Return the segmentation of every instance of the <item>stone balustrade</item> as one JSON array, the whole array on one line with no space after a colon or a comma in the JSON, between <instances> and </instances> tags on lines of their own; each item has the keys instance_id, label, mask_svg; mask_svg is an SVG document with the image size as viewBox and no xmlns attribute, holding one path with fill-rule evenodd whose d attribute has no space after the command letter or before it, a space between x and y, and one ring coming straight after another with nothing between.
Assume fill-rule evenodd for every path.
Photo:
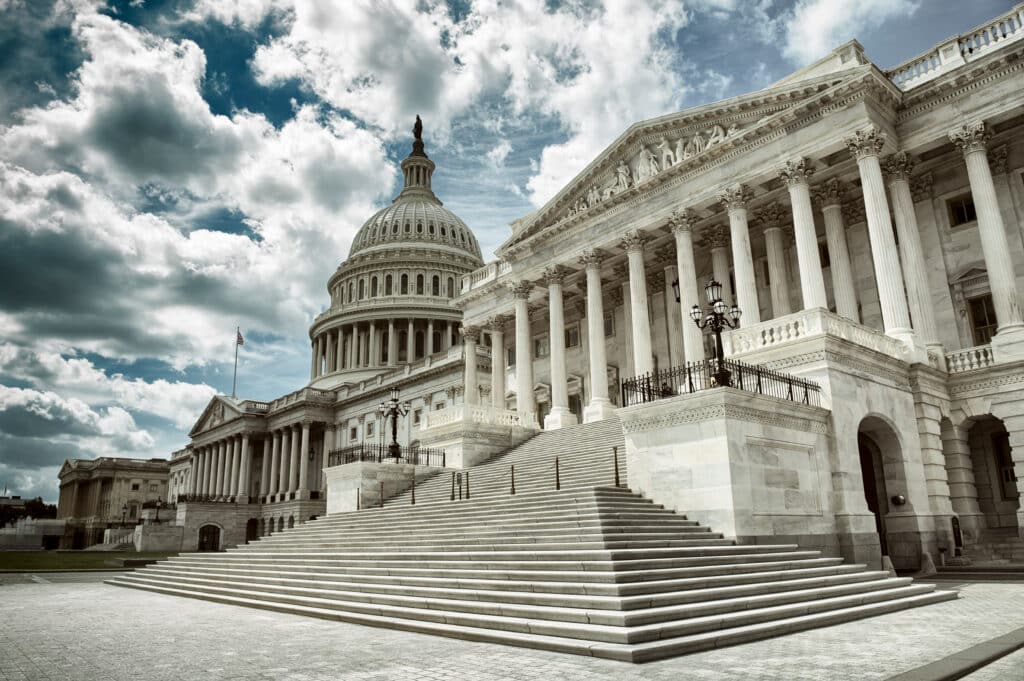
<instances>
[{"instance_id":1,"label":"stone balustrade","mask_svg":"<svg viewBox=\"0 0 1024 681\"><path fill-rule=\"evenodd\" d=\"M463 275L462 279L460 292L464 294L475 288L487 283L491 282L510 272L512 268L510 263L502 261L493 261L468 274Z\"/></svg>"},{"instance_id":2,"label":"stone balustrade","mask_svg":"<svg viewBox=\"0 0 1024 681\"><path fill-rule=\"evenodd\" d=\"M965 33L954 36L944 43L922 54L916 56L886 71L885 74L901 89L905 91L932 80L945 73L1024 37L1024 3L1013 8L999 17Z\"/></svg>"},{"instance_id":3,"label":"stone balustrade","mask_svg":"<svg viewBox=\"0 0 1024 681\"><path fill-rule=\"evenodd\" d=\"M328 391L311 388L303 388L277 399L273 400L269 405L268 411L274 411L301 402L309 402L323 404L332 404L335 399L335 393L332 391Z\"/></svg>"},{"instance_id":4,"label":"stone balustrade","mask_svg":"<svg viewBox=\"0 0 1024 681\"><path fill-rule=\"evenodd\" d=\"M532 413L522 414L514 410L497 409L486 405L471 405L460 404L451 406L446 409L425 413L421 421L420 428L424 431L455 423L463 422L489 425L535 427L536 421L536 414Z\"/></svg>"},{"instance_id":5,"label":"stone balustrade","mask_svg":"<svg viewBox=\"0 0 1024 681\"><path fill-rule=\"evenodd\" d=\"M990 344L963 349L946 354L946 364L948 372L952 374L986 368L994 365L995 361Z\"/></svg>"},{"instance_id":6,"label":"stone balustrade","mask_svg":"<svg viewBox=\"0 0 1024 681\"><path fill-rule=\"evenodd\" d=\"M862 325L821 308L814 308L797 312L754 325L737 329L722 336L726 356L742 354L782 345L798 340L827 334L902 360L906 353L905 346L900 340L890 337L879 331Z\"/></svg>"}]
</instances>

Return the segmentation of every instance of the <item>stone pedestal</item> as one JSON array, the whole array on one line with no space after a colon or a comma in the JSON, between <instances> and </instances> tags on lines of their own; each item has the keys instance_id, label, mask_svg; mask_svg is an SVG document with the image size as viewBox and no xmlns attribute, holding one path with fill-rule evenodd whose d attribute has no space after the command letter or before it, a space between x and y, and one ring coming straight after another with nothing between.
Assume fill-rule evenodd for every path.
<instances>
[{"instance_id":1,"label":"stone pedestal","mask_svg":"<svg viewBox=\"0 0 1024 681\"><path fill-rule=\"evenodd\" d=\"M512 422L520 420L517 413L505 410L495 410L484 408L462 409L456 407L449 410L431 413L425 427L420 431L419 440L424 447L445 450L445 467L459 469L472 467L485 461L494 455L517 445L533 436L538 431L533 427L525 427ZM447 416L452 417L446 422L438 422Z\"/></svg>"},{"instance_id":2,"label":"stone pedestal","mask_svg":"<svg viewBox=\"0 0 1024 681\"><path fill-rule=\"evenodd\" d=\"M438 468L397 463L354 462L349 464L325 468L324 472L328 488L326 510L328 515L376 507L380 506L382 490L384 501L410 489L414 475L417 481L431 477Z\"/></svg>"},{"instance_id":3,"label":"stone pedestal","mask_svg":"<svg viewBox=\"0 0 1024 681\"><path fill-rule=\"evenodd\" d=\"M182 543L185 528L177 525L151 524L140 524L135 527L133 542L137 552L177 552L183 549Z\"/></svg>"}]
</instances>

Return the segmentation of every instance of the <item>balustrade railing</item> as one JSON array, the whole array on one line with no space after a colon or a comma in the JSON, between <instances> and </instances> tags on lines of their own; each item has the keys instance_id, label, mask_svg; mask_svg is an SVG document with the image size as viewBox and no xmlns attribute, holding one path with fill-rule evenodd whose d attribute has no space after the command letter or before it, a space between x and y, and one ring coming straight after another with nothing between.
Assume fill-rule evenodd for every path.
<instances>
[{"instance_id":1,"label":"balustrade railing","mask_svg":"<svg viewBox=\"0 0 1024 681\"><path fill-rule=\"evenodd\" d=\"M533 413L521 414L514 410L496 409L487 405L470 405L460 404L450 406L442 410L425 413L422 418L420 429L425 430L459 422L466 422L491 425L535 427L537 416Z\"/></svg>"},{"instance_id":2,"label":"balustrade railing","mask_svg":"<svg viewBox=\"0 0 1024 681\"><path fill-rule=\"evenodd\" d=\"M232 504L237 502L236 497L229 495L225 496L209 494L180 494L177 498L177 503L219 503ZM256 498L251 498L248 503L256 503Z\"/></svg>"},{"instance_id":3,"label":"balustrade railing","mask_svg":"<svg viewBox=\"0 0 1024 681\"><path fill-rule=\"evenodd\" d=\"M437 467L445 467L445 451L441 449L431 448L399 446L393 449L390 444L380 443L362 443L330 451L328 455L328 463L330 467L358 462L381 463L397 463Z\"/></svg>"},{"instance_id":4,"label":"balustrade railing","mask_svg":"<svg viewBox=\"0 0 1024 681\"><path fill-rule=\"evenodd\" d=\"M642 375L622 381L622 405L629 406L721 387L717 377L722 375L723 369L729 373L729 386L747 392L775 397L813 406L820 406L820 387L817 383L788 374L734 360L717 360L709 359Z\"/></svg>"},{"instance_id":5,"label":"balustrade railing","mask_svg":"<svg viewBox=\"0 0 1024 681\"><path fill-rule=\"evenodd\" d=\"M881 332L825 310L821 308L801 311L735 330L722 335L727 355L757 351L801 339L826 334L849 341L895 358L902 358L906 353L906 348L902 342Z\"/></svg>"},{"instance_id":6,"label":"balustrade railing","mask_svg":"<svg viewBox=\"0 0 1024 681\"><path fill-rule=\"evenodd\" d=\"M990 345L984 345L964 349L952 352L946 354L947 371L952 374L986 368L995 364L993 353Z\"/></svg>"}]
</instances>

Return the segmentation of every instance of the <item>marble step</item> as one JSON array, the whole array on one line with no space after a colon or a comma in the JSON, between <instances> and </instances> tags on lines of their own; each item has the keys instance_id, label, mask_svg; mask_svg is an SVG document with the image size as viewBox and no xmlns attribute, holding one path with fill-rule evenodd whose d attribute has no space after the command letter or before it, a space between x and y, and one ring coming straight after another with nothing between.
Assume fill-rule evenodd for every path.
<instances>
[{"instance_id":1,"label":"marble step","mask_svg":"<svg viewBox=\"0 0 1024 681\"><path fill-rule=\"evenodd\" d=\"M315 574L292 573L287 576L245 576L229 571L174 569L155 567L145 573L151 578L162 578L164 584L173 581L210 585L244 584L245 588L273 593L288 593L302 595L318 595L325 598L361 599L354 594L475 601L479 602L630 611L688 604L702 604L713 601L722 604L734 603L736 599L754 599L772 594L799 593L809 590L847 587L854 590L861 584L870 583L865 589L879 588L888 576L888 572L850 572L810 577L799 575L784 580L682 591L678 591L666 586L664 591L627 597L616 593L607 594L534 592L527 586L522 590L469 588L446 584L415 585L317 579Z\"/></svg>"},{"instance_id":2,"label":"marble step","mask_svg":"<svg viewBox=\"0 0 1024 681\"><path fill-rule=\"evenodd\" d=\"M262 592L217 586L203 587L171 585L126 576L108 581L114 584L221 602L232 602L287 612L303 609L307 615L315 611L334 613L334 618L346 621L357 621L367 616L396 621L423 621L432 623L523 634L531 634L593 642L624 644L637 644L670 638L716 632L724 629L772 622L777 620L923 596L935 592L932 585L901 585L893 588L804 600L797 602L709 614L678 620L625 626L561 620L531 618L512 615L486 614L333 600L313 597L277 596L275 600L267 600ZM573 613L565 612L563 616L568 617Z\"/></svg>"},{"instance_id":3,"label":"marble step","mask_svg":"<svg viewBox=\"0 0 1024 681\"><path fill-rule=\"evenodd\" d=\"M331 552L376 550L401 552L434 550L503 552L527 548L540 551L570 550L575 549L680 548L696 546L730 546L735 544L734 540L718 537L681 538L678 534L651 535L634 538L609 536L597 533L590 535L579 534L547 537L499 537L491 539L452 539L446 540L410 538L404 541L398 540L353 542L342 539L331 541L303 542L292 545L284 543L262 545L256 544L250 545L248 551L239 549L239 553L274 551L293 548L302 551L326 551Z\"/></svg>"},{"instance_id":4,"label":"marble step","mask_svg":"<svg viewBox=\"0 0 1024 681\"><path fill-rule=\"evenodd\" d=\"M679 581L690 584L712 579L716 583L728 583L732 580L749 580L763 573L773 574L804 569L840 569L845 567L839 558L805 556L789 559L695 565L667 568L641 569L628 571L557 569L501 569L459 566L438 568L419 565L380 567L361 565L338 565L329 561L299 562L260 561L248 562L238 560L194 559L187 554L162 561L157 565L178 564L195 569L223 569L248 574L264 574L275 570L312 572L325 578L332 577L371 579L412 578L502 581L535 583L535 588L564 589L567 583L612 585L625 590L643 590L658 582Z\"/></svg>"}]
</instances>

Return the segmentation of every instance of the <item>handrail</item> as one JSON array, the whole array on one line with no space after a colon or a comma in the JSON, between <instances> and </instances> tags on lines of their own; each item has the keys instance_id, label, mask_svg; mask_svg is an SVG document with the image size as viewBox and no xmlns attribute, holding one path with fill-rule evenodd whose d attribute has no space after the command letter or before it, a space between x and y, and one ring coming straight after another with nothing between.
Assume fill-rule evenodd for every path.
<instances>
[{"instance_id":1,"label":"handrail","mask_svg":"<svg viewBox=\"0 0 1024 681\"><path fill-rule=\"evenodd\" d=\"M622 381L622 405L629 406L721 387L717 379L725 371L731 387L748 392L776 397L814 406L820 406L820 386L815 382L777 371L731 359L719 360L710 359L688 363L682 366L648 373Z\"/></svg>"}]
</instances>

